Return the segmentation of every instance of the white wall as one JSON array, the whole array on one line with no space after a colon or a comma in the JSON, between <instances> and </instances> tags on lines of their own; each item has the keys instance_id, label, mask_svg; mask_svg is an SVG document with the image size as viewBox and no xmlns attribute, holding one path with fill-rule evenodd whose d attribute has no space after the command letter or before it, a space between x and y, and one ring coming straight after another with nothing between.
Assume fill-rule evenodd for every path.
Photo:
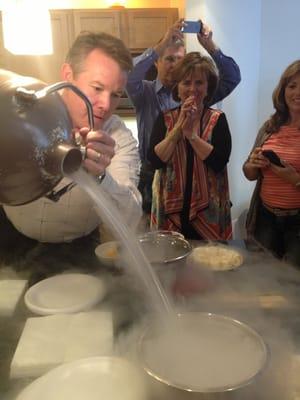
<instances>
[{"instance_id":1,"label":"white wall","mask_svg":"<svg viewBox=\"0 0 300 400\"><path fill-rule=\"evenodd\" d=\"M213 38L225 54L233 57L240 67L242 77L242 81L232 94L222 102L222 108L226 114L231 129L233 147L229 167L229 173L231 197L233 204L232 214L234 219L248 204L249 198L253 188L253 184L247 181L242 174L242 165L248 153L257 129L257 107L259 72L261 12L259 0L245 0L241 2L237 0L227 0L222 2L218 0L201 1L187 0L186 7L186 18L195 19L197 15L213 28ZM195 38L187 37L187 47L188 51L200 49L198 42Z\"/></svg>"},{"instance_id":2,"label":"white wall","mask_svg":"<svg viewBox=\"0 0 300 400\"><path fill-rule=\"evenodd\" d=\"M231 196L233 203L233 219L237 216L248 204L254 185L246 180L241 171L242 165L254 141L258 128L262 123L273 111L271 97L274 88L282 72L290 62L300 57L300 26L299 22L300 0L240 0L186 0L186 18L193 19L201 18L212 27L216 43L221 47L225 54L230 55L236 60L240 67L242 76L242 82L232 94L223 102L222 107L228 118L231 130L233 142L233 148L229 166ZM188 50L195 50L199 48L196 41L188 36L187 44Z\"/></svg>"},{"instance_id":3,"label":"white wall","mask_svg":"<svg viewBox=\"0 0 300 400\"><path fill-rule=\"evenodd\" d=\"M282 73L287 66L292 62L300 58L300 0L262 0L262 19L261 46L260 79L260 90L258 102L259 110L258 108L259 126L273 112L273 108L271 96L274 89L277 84Z\"/></svg>"}]
</instances>

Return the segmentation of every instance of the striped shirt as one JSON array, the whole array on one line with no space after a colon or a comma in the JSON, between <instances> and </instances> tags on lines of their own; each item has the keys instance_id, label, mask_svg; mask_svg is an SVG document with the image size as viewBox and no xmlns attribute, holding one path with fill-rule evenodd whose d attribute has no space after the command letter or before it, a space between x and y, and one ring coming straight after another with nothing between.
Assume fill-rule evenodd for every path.
<instances>
[{"instance_id":1,"label":"striped shirt","mask_svg":"<svg viewBox=\"0 0 300 400\"><path fill-rule=\"evenodd\" d=\"M263 177L261 189L261 198L264 203L274 208L291 209L300 208L300 192L295 186L278 176L269 167L262 170ZM300 173L300 129L287 126L282 126L277 133L272 134L265 142L262 147L263 150L272 150L283 160L290 164Z\"/></svg>"}]
</instances>

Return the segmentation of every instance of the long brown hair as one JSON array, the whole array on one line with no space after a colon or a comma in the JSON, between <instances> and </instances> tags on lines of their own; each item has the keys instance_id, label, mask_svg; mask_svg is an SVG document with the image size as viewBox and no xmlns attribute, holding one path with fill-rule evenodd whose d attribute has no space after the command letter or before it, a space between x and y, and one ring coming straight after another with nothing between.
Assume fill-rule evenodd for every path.
<instances>
[{"instance_id":1,"label":"long brown hair","mask_svg":"<svg viewBox=\"0 0 300 400\"><path fill-rule=\"evenodd\" d=\"M205 75L207 79L208 84L207 95L205 99L205 104L209 103L213 96L217 87L219 80L219 76L218 71L213 61L209 57L203 56L198 52L190 52L185 55L183 59L178 62L175 66L172 72L172 78L175 82L174 87L172 93L175 100L179 101L178 94L178 85L184 78L197 70L201 70Z\"/></svg>"},{"instance_id":2,"label":"long brown hair","mask_svg":"<svg viewBox=\"0 0 300 400\"><path fill-rule=\"evenodd\" d=\"M300 60L296 60L286 68L281 77L276 87L273 92L272 98L274 107L276 111L275 112L266 123L266 131L270 133L277 132L282 125L288 122L289 118L289 110L285 100L285 90L290 81L295 77L295 75L300 73Z\"/></svg>"}]
</instances>

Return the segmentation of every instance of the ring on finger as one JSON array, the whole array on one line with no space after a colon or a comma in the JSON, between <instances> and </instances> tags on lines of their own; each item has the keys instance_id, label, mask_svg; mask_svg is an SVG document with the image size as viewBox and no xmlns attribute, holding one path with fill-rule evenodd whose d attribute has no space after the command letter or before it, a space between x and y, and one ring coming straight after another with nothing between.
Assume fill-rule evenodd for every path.
<instances>
[{"instance_id":1,"label":"ring on finger","mask_svg":"<svg viewBox=\"0 0 300 400\"><path fill-rule=\"evenodd\" d=\"M96 153L96 162L100 162L100 160L102 156L102 154L100 153Z\"/></svg>"}]
</instances>

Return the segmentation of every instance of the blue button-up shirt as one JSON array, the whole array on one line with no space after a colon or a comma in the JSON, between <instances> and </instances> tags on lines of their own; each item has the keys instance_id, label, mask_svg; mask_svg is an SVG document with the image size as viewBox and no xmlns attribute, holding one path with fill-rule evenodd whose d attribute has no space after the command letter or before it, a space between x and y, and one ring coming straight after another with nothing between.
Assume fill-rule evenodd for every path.
<instances>
[{"instance_id":1,"label":"blue button-up shirt","mask_svg":"<svg viewBox=\"0 0 300 400\"><path fill-rule=\"evenodd\" d=\"M152 81L145 80L146 73L158 58L158 54L154 50L150 48L142 54L134 59L134 70L129 74L128 83L126 89L129 96L135 107L136 111L138 134L140 156L142 161L147 160L147 154L152 130L154 123L160 112L163 112L178 106L179 103L174 100L170 89L164 87L159 79ZM232 58L225 55L220 50L216 50L212 56L219 70L220 78L219 84L211 105L223 99L231 93L241 80L240 71L238 66Z\"/></svg>"}]
</instances>

